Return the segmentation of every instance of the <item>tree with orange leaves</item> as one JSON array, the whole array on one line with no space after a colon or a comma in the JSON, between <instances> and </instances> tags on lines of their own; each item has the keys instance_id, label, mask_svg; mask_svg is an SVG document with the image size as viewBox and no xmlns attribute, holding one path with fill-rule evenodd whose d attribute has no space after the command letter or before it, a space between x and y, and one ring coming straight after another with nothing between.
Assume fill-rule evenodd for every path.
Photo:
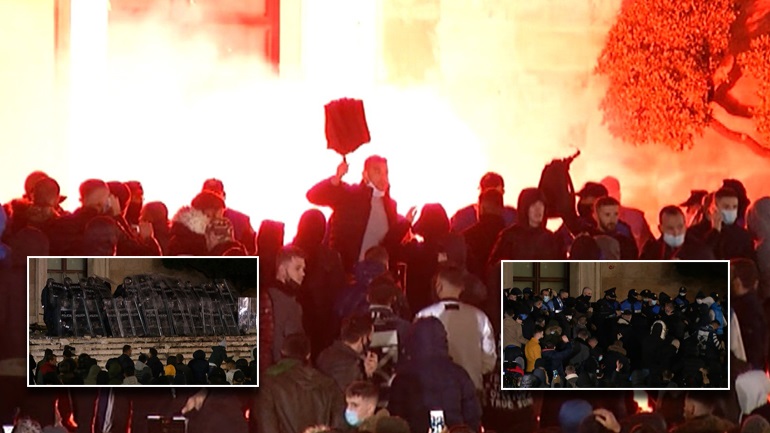
<instances>
[{"instance_id":1,"label":"tree with orange leaves","mask_svg":"<svg viewBox=\"0 0 770 433\"><path fill-rule=\"evenodd\" d=\"M613 135L635 145L658 143L666 144L676 150L691 149L695 138L702 135L705 128L715 124L709 105L714 93L714 77L727 53L731 26L737 16L733 0L636 0L626 2L608 36L606 44L599 58L595 72L609 80L609 86L601 104L604 115L604 122Z\"/></svg>"}]
</instances>

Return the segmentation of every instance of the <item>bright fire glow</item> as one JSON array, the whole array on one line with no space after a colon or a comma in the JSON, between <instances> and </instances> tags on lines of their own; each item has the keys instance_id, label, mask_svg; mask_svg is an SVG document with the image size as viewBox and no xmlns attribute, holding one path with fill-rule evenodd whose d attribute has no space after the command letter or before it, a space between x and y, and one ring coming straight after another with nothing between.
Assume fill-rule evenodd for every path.
<instances>
[{"instance_id":1,"label":"bright fire glow","mask_svg":"<svg viewBox=\"0 0 770 433\"><path fill-rule=\"evenodd\" d=\"M25 175L40 168L60 180L67 210L76 209L78 184L88 177L143 181L146 201L163 200L172 212L189 203L207 177L223 179L230 207L250 214L255 228L263 218L285 221L287 242L291 240L300 214L309 207L304 192L316 182L333 174L341 158L327 149L323 132L323 104L338 97L359 97L365 101L373 141L348 158L352 167L346 181L358 182L364 158L376 152L390 159L393 194L403 214L411 206L440 201L450 213L476 199L478 179L488 169L506 177L507 202L514 205L520 189L536 185L543 165L553 158L569 156L577 146L584 152L573 164L575 186L613 174L621 180L624 204L644 210L655 234L657 212L663 205L682 202L693 188L716 189L726 177L742 178L752 199L768 194L768 162L710 132L691 151L677 154L655 146L635 148L616 142L602 126L598 104L605 85L590 73L621 0L605 2L568 2L555 8L550 2L504 2L493 8L483 2L440 2L408 12L398 2L339 0L324 2L292 0L302 5L302 23L280 29L285 34L301 34L301 72L277 78L253 57L221 57L205 32L178 34L158 20L108 25L107 0L72 0L69 82L60 89L50 89L55 80L45 74L51 61L51 2L0 1L0 26L15 36L1 42L0 95L13 103L0 108L0 139L24 150L8 159L0 189L0 202L19 196ZM433 58L422 82L394 75L386 52L387 24L429 22L435 18L434 27L402 26L403 51L413 53L411 37L429 33L430 47L421 55ZM57 117L52 90L67 90L71 100ZM67 134L42 134L54 118L65 117Z\"/></svg>"},{"instance_id":2,"label":"bright fire glow","mask_svg":"<svg viewBox=\"0 0 770 433\"><path fill-rule=\"evenodd\" d=\"M430 202L441 202L450 213L474 199L478 179L488 164L478 139L436 90L428 88L395 88L367 85L360 79L348 85L321 75L309 75L307 80L280 79L271 75L254 59L221 60L203 36L182 41L150 22L135 26L115 26L110 29L110 54L105 88L80 86L73 87L72 116L89 122L73 124L71 148L79 160L79 169L66 185L66 191L77 191L78 183L88 177L143 181L146 201L163 200L172 213L194 197L207 177L223 179L229 207L251 214L255 229L263 218L286 222L286 242L292 239L300 215L310 207L304 195L313 184L333 174L342 158L325 148L323 104L340 96L363 98L373 141L347 158L351 166L346 182L359 183L364 159L374 153L389 158L393 196L399 203L400 212ZM362 74L358 57L337 56L334 60L340 69ZM94 60L81 56L73 60L73 75L88 69ZM104 37L99 26L84 26L79 30L94 32L82 41ZM115 163L105 161L108 149L114 151ZM71 208L77 206L75 199L65 202ZM86 43L82 50L93 50Z\"/></svg>"},{"instance_id":3,"label":"bright fire glow","mask_svg":"<svg viewBox=\"0 0 770 433\"><path fill-rule=\"evenodd\" d=\"M653 408L652 408L648 394L644 391L634 391L634 400L638 407L638 412L643 413L648 413L653 412Z\"/></svg>"}]
</instances>

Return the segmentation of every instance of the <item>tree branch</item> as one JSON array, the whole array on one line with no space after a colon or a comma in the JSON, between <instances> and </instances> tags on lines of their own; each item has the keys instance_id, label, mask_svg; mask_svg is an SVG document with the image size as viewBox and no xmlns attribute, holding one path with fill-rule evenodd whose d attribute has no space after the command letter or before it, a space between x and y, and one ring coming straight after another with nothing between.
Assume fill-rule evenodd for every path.
<instances>
[{"instance_id":1,"label":"tree branch","mask_svg":"<svg viewBox=\"0 0 770 433\"><path fill-rule=\"evenodd\" d=\"M716 132L726 138L744 145L748 147L752 152L761 157L770 158L770 148L762 144L749 135L747 134L738 132L731 129L718 120L712 117L709 122L709 126Z\"/></svg>"}]
</instances>

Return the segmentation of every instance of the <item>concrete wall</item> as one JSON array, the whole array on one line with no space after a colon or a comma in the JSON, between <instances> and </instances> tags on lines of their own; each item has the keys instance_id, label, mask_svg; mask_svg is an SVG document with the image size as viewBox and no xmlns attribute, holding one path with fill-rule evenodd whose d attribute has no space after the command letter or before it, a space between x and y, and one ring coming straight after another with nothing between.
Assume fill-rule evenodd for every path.
<instances>
[{"instance_id":1,"label":"concrete wall","mask_svg":"<svg viewBox=\"0 0 770 433\"><path fill-rule=\"evenodd\" d=\"M664 292L673 297L677 296L679 288L683 286L688 287L688 298L692 300L700 289L707 294L717 292L723 297L727 294L728 282L701 277L685 277L677 271L675 262L657 263L643 263L613 262L611 263L596 263L600 270L602 285L602 290L607 290L615 286L618 299L625 299L629 290L635 289L639 292L645 289L651 290L657 294Z\"/></svg>"}]
</instances>

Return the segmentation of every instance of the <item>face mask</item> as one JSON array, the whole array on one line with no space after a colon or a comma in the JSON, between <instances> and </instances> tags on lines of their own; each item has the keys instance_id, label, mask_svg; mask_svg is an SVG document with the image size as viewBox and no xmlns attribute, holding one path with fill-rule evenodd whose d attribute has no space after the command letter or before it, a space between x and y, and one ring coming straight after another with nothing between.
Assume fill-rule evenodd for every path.
<instances>
[{"instance_id":1,"label":"face mask","mask_svg":"<svg viewBox=\"0 0 770 433\"><path fill-rule=\"evenodd\" d=\"M360 420L358 419L358 415L356 412L346 408L345 413L345 418L347 423L351 426L355 427L359 425L360 424Z\"/></svg>"},{"instance_id":2,"label":"face mask","mask_svg":"<svg viewBox=\"0 0 770 433\"><path fill-rule=\"evenodd\" d=\"M736 210L721 210L720 212L722 216L723 222L728 225L730 225L734 224L737 219L738 211Z\"/></svg>"},{"instance_id":3,"label":"face mask","mask_svg":"<svg viewBox=\"0 0 770 433\"><path fill-rule=\"evenodd\" d=\"M544 296L543 298L543 302L546 303L550 301L551 297L549 296Z\"/></svg>"},{"instance_id":4,"label":"face mask","mask_svg":"<svg viewBox=\"0 0 770 433\"><path fill-rule=\"evenodd\" d=\"M577 208L578 212L581 217L588 218L592 217L593 206L591 205L582 204L578 204Z\"/></svg>"},{"instance_id":5,"label":"face mask","mask_svg":"<svg viewBox=\"0 0 770 433\"><path fill-rule=\"evenodd\" d=\"M685 233L678 236L671 235L666 233L664 233L663 239L665 243L669 246L673 248L677 248L682 246L685 240Z\"/></svg>"},{"instance_id":6,"label":"face mask","mask_svg":"<svg viewBox=\"0 0 770 433\"><path fill-rule=\"evenodd\" d=\"M654 301L651 301L650 305L654 306L658 304L658 301L656 300L652 300Z\"/></svg>"}]
</instances>

